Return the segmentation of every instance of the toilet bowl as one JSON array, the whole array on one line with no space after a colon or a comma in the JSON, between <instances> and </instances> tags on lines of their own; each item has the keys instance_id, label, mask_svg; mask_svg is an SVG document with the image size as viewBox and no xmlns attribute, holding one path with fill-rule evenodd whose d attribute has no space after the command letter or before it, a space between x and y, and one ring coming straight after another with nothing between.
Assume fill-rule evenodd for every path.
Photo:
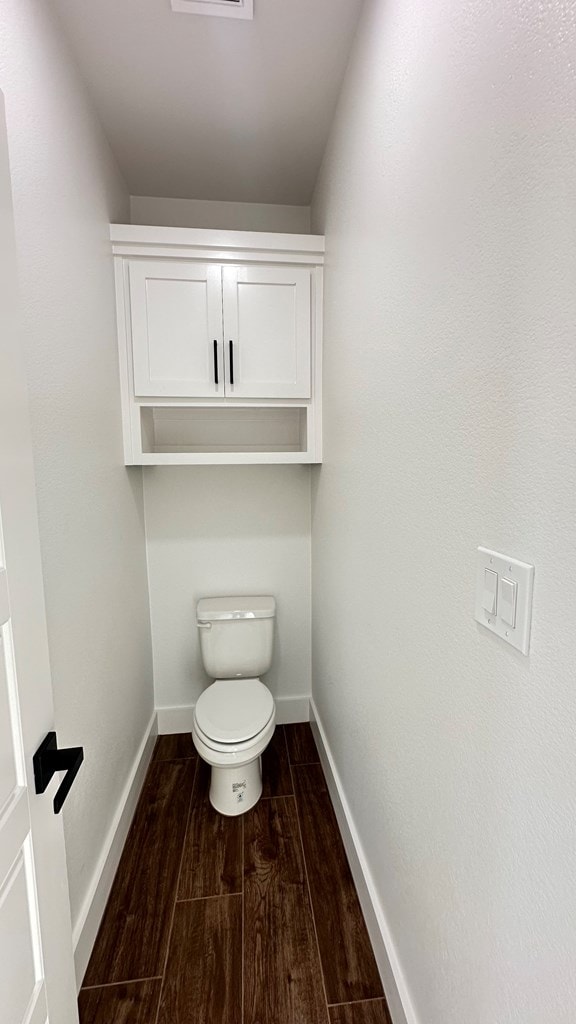
<instances>
[{"instance_id":1,"label":"toilet bowl","mask_svg":"<svg viewBox=\"0 0 576 1024\"><path fill-rule=\"evenodd\" d=\"M270 692L259 679L217 680L203 692L195 708L192 730L193 742L200 757L212 767L210 787L210 800L215 809L228 816L242 813L255 805L262 793L261 756L274 734L276 716L274 702Z\"/></svg>"},{"instance_id":2,"label":"toilet bowl","mask_svg":"<svg viewBox=\"0 0 576 1024\"><path fill-rule=\"evenodd\" d=\"M192 739L199 756L211 767L210 802L215 809L226 816L239 815L255 805L262 794L262 755L274 733L276 716L274 698L259 676L271 667L275 603L272 597L202 599L198 604L197 614L203 663L208 673L217 677L201 694L194 709Z\"/></svg>"}]
</instances>

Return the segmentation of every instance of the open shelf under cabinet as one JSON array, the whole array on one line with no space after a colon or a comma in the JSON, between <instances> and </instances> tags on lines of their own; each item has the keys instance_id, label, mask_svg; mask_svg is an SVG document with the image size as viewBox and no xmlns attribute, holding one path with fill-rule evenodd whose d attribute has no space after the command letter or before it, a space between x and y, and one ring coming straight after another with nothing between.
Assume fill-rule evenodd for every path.
<instances>
[{"instance_id":1,"label":"open shelf under cabinet","mask_svg":"<svg viewBox=\"0 0 576 1024\"><path fill-rule=\"evenodd\" d=\"M314 431L310 422L311 410L309 406L292 405L283 407L232 406L228 407L143 405L138 408L133 464L193 464L305 463L319 461L313 442Z\"/></svg>"}]
</instances>

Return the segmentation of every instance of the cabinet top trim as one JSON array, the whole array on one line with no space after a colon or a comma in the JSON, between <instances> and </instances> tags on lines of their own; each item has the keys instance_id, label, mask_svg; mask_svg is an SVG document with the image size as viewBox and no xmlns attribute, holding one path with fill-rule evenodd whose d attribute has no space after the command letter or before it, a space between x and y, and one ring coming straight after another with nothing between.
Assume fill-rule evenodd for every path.
<instances>
[{"instance_id":1,"label":"cabinet top trim","mask_svg":"<svg viewBox=\"0 0 576 1024\"><path fill-rule=\"evenodd\" d=\"M191 254L197 251L213 251L215 256L221 251L244 253L248 252L291 256L304 255L309 263L323 263L325 244L324 236L318 235L222 230L117 224L111 224L110 230L113 252L119 255L144 255L151 246L156 250L166 247L166 256L171 255L170 249L177 249L174 255L181 256L183 250L189 250Z\"/></svg>"}]
</instances>

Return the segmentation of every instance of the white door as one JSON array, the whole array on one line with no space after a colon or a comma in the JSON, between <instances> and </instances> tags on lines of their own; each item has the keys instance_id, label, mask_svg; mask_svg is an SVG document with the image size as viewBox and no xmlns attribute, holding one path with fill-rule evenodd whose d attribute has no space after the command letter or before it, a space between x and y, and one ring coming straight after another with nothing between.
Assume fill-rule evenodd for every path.
<instances>
[{"instance_id":1,"label":"white door","mask_svg":"<svg viewBox=\"0 0 576 1024\"><path fill-rule=\"evenodd\" d=\"M129 267L130 305L132 324L134 383L136 397L215 397L224 393L224 369L222 361L222 290L220 266L190 262L133 260Z\"/></svg>"},{"instance_id":2,"label":"white door","mask_svg":"<svg viewBox=\"0 0 576 1024\"><path fill-rule=\"evenodd\" d=\"M226 392L230 397L253 398L309 398L311 394L311 270L299 267L276 267L230 266L223 269L224 344L226 363Z\"/></svg>"},{"instance_id":3,"label":"white door","mask_svg":"<svg viewBox=\"0 0 576 1024\"><path fill-rule=\"evenodd\" d=\"M27 402L16 301L17 288L15 252L3 98L0 93L0 604L0 1020L5 1024L76 1024L77 1016L70 916L62 823L52 809L53 784L44 796L34 795L32 756L47 732L53 730L53 710Z\"/></svg>"}]
</instances>

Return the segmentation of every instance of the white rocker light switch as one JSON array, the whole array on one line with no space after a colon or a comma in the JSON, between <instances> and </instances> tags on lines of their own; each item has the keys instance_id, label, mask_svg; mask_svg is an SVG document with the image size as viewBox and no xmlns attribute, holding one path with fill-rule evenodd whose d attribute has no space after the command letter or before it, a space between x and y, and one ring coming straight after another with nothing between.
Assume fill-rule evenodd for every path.
<instances>
[{"instance_id":1,"label":"white rocker light switch","mask_svg":"<svg viewBox=\"0 0 576 1024\"><path fill-rule=\"evenodd\" d=\"M498 574L492 570L485 569L484 574L483 609L490 614L496 613L497 604L498 582Z\"/></svg>"},{"instance_id":2,"label":"white rocker light switch","mask_svg":"<svg viewBox=\"0 0 576 1024\"><path fill-rule=\"evenodd\" d=\"M529 652L534 572L534 566L490 549L479 547L477 553L476 590L474 616L477 622L525 655Z\"/></svg>"},{"instance_id":3,"label":"white rocker light switch","mask_svg":"<svg viewBox=\"0 0 576 1024\"><path fill-rule=\"evenodd\" d=\"M518 583L505 578L500 579L499 598L499 615L503 622L514 628L516 623L516 608Z\"/></svg>"}]
</instances>

